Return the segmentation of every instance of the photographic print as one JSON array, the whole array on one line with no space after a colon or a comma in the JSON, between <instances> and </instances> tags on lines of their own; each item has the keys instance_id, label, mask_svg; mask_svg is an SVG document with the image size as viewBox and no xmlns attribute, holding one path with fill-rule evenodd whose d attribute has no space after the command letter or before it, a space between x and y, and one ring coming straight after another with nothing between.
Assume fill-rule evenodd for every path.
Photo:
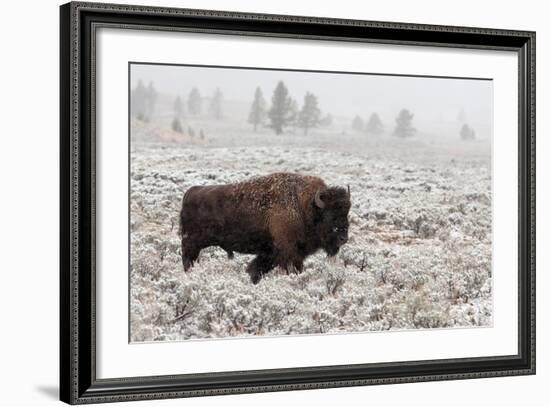
<instances>
[{"instance_id":1,"label":"photographic print","mask_svg":"<svg viewBox=\"0 0 550 407\"><path fill-rule=\"evenodd\" d=\"M493 81L486 78L461 78L371 74L367 72L330 72L133 62L129 64L129 257L129 342L175 341L219 338L349 333L378 331L491 327L493 314L492 267L492 185Z\"/></svg>"},{"instance_id":2,"label":"photographic print","mask_svg":"<svg viewBox=\"0 0 550 407\"><path fill-rule=\"evenodd\" d=\"M525 375L536 374L535 229L536 35L533 31L282 15L193 9L73 2L60 6L60 364L60 400L73 404L129 401Z\"/></svg>"}]
</instances>

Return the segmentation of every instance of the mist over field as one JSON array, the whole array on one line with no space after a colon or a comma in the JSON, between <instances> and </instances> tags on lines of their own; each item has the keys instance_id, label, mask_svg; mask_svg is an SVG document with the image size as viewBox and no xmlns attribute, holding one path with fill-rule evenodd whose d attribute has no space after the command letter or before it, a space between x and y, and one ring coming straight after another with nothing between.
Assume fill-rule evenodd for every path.
<instances>
[{"instance_id":1,"label":"mist over field","mask_svg":"<svg viewBox=\"0 0 550 407\"><path fill-rule=\"evenodd\" d=\"M267 335L310 334L391 330L490 326L492 322L491 213L492 81L331 74L145 65L131 65L130 164L130 335L133 342ZM191 186L232 183L280 171L319 176L329 185L351 186L351 200L349 240L332 261L321 251L306 259L303 273L289 274L279 268L270 272L255 286L245 270L253 256L235 253L233 260L219 247L204 248L196 265L186 273L182 268L178 218L183 193Z\"/></svg>"}]
</instances>

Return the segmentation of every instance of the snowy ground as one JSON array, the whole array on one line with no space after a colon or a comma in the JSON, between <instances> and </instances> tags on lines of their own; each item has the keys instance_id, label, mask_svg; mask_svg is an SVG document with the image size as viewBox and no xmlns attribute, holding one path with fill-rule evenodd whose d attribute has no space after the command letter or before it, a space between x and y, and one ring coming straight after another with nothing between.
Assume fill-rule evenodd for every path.
<instances>
[{"instance_id":1,"label":"snowy ground","mask_svg":"<svg viewBox=\"0 0 550 407\"><path fill-rule=\"evenodd\" d=\"M198 136L198 124L193 138L139 123L133 123L131 150L131 215L130 324L132 341L154 341L256 335L326 333L433 328L485 326L492 324L491 236L491 184L490 143L480 141L471 143L397 140L388 136L368 140L364 135L311 134L307 138L298 134L277 137L265 130L259 134L233 132L217 140L215 129L206 129L204 139ZM288 275L276 269L254 286L244 271L252 256L238 255L231 261L223 250L213 247L202 251L199 263L187 274L182 269L178 231L178 212L183 192L191 186L233 182L277 171L288 171L321 176L328 184L351 185L350 239L332 263L322 251L306 259L304 273Z\"/></svg>"}]
</instances>

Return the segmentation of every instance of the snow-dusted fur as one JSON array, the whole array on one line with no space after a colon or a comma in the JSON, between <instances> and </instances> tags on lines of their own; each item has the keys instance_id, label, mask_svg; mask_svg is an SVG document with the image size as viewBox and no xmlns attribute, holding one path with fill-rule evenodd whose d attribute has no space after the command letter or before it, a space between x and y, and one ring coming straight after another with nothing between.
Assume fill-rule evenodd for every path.
<instances>
[{"instance_id":1,"label":"snow-dusted fur","mask_svg":"<svg viewBox=\"0 0 550 407\"><path fill-rule=\"evenodd\" d=\"M180 213L180 226L182 262L185 271L189 271L199 256L202 249L213 246L222 247L232 259L234 252L257 255L246 269L255 285L276 266L290 272L302 272L305 258L321 249L331 256L335 256L348 237L350 200L349 191L341 187L327 187L320 178L293 173L280 172L256 177L235 183L205 186L193 186L185 192Z\"/></svg>"},{"instance_id":2,"label":"snow-dusted fur","mask_svg":"<svg viewBox=\"0 0 550 407\"><path fill-rule=\"evenodd\" d=\"M268 131L258 134L234 132L230 142L217 142L214 130L207 130L205 140L186 140L166 131L156 138L149 135L155 130L133 122L131 152L131 208L130 316L132 341L152 341L241 336L329 333L409 329L488 326L492 322L491 236L491 176L490 143L431 142L393 139L387 135L371 141L362 134L344 144L337 134L284 135L276 137ZM289 274L277 268L254 286L245 270L253 256L236 254L229 260L226 251L216 247L204 248L191 273L184 273L181 263L178 217L183 193L193 185L225 184L280 171L321 176L328 185L351 185L352 199L349 239L332 262L323 251L307 258L302 274Z\"/></svg>"}]
</instances>

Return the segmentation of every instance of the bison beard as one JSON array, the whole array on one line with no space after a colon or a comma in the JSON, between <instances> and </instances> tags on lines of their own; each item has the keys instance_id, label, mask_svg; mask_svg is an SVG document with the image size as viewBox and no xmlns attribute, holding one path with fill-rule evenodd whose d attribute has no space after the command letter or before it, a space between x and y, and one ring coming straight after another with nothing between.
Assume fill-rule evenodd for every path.
<instances>
[{"instance_id":1,"label":"bison beard","mask_svg":"<svg viewBox=\"0 0 550 407\"><path fill-rule=\"evenodd\" d=\"M180 216L180 229L183 267L186 272L192 267L202 249L211 246L220 246L232 257L234 252L257 255L246 268L254 285L276 265L288 271L302 272L304 259L322 248L330 256L336 255L348 238L350 199L349 188L327 187L321 178L288 173L277 173L234 184L209 186L193 186L184 194Z\"/></svg>"}]
</instances>

